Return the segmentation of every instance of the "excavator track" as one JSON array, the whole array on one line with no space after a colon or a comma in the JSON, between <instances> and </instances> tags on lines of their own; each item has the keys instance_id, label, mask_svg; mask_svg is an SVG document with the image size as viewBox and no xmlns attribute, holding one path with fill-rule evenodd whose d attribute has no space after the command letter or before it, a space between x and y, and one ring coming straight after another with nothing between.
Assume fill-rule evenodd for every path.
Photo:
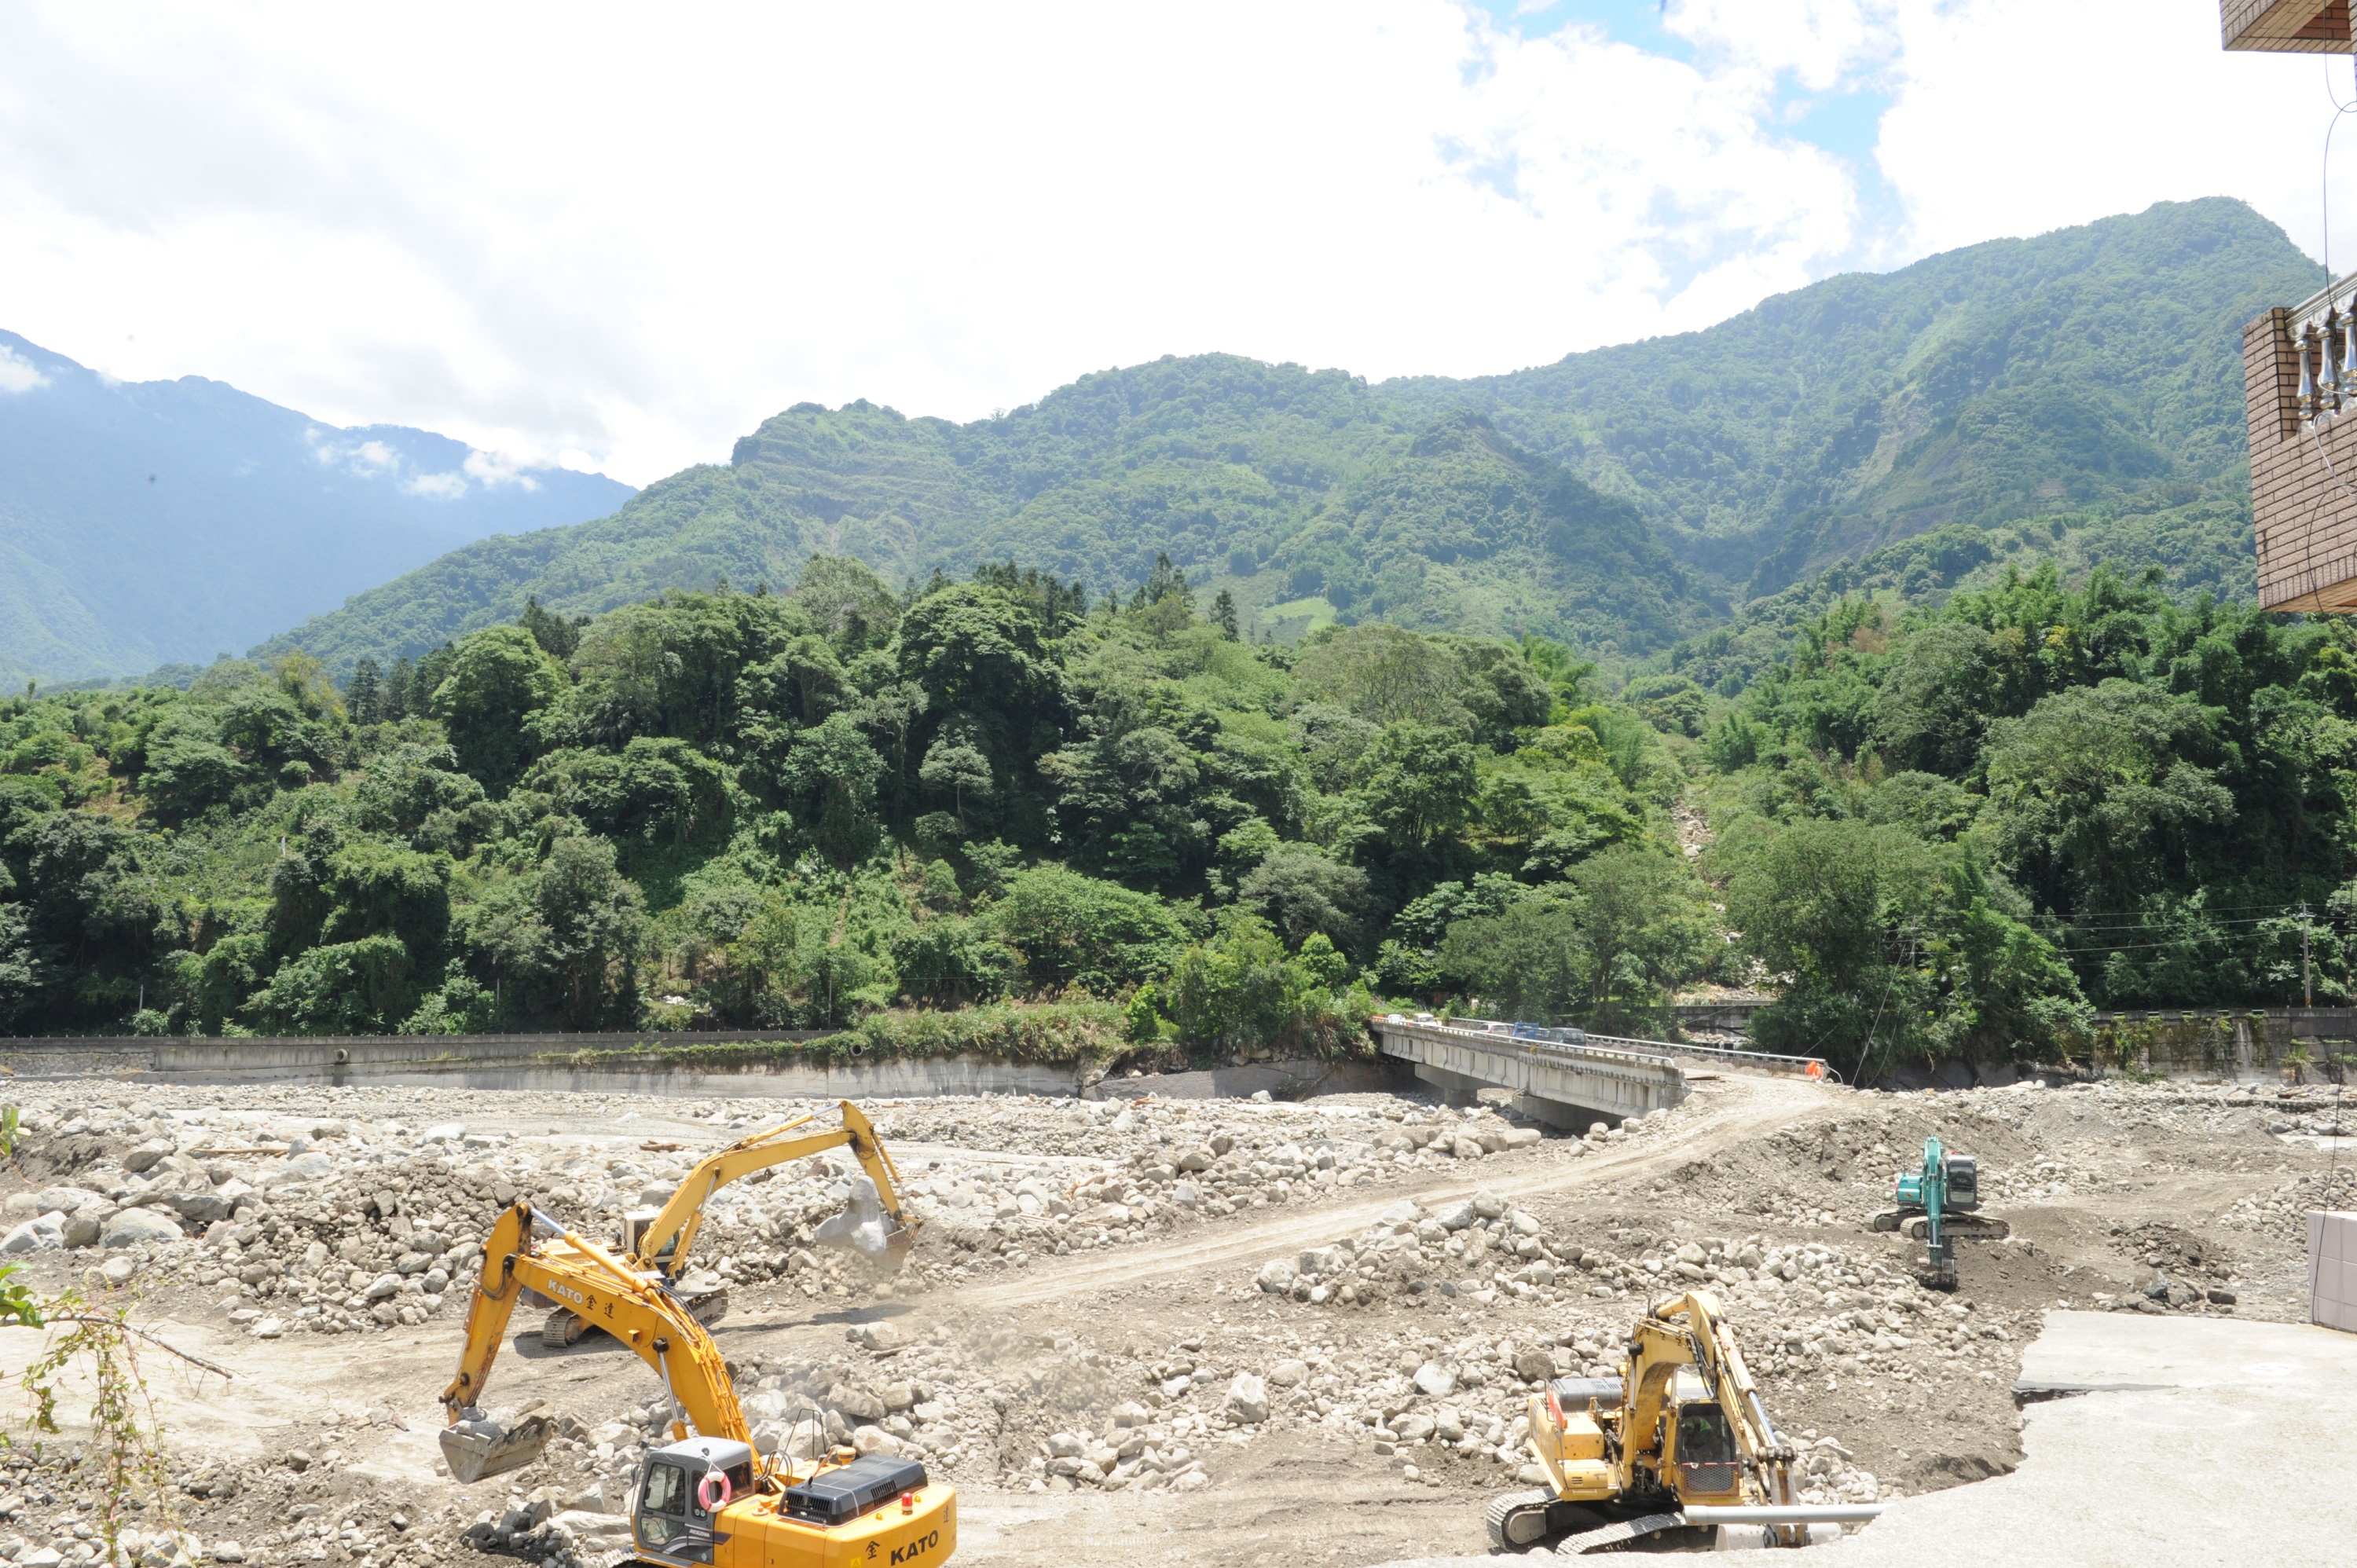
<instances>
[{"instance_id":1,"label":"excavator track","mask_svg":"<svg viewBox=\"0 0 2357 1568\"><path fill-rule=\"evenodd\" d=\"M544 1348L554 1349L565 1348L578 1343L588 1332L588 1326L583 1318L567 1309L559 1308L548 1314L541 1331L541 1337Z\"/></svg>"},{"instance_id":2,"label":"excavator track","mask_svg":"<svg viewBox=\"0 0 2357 1568\"><path fill-rule=\"evenodd\" d=\"M1582 1555L1622 1545L1665 1530L1682 1527L1686 1523L1683 1511L1645 1516L1609 1525L1567 1537L1555 1547L1555 1554L1561 1556Z\"/></svg>"},{"instance_id":3,"label":"excavator track","mask_svg":"<svg viewBox=\"0 0 2357 1568\"><path fill-rule=\"evenodd\" d=\"M1542 1487L1503 1494L1491 1500L1485 1511L1484 1523L1492 1548L1501 1552L1518 1552L1542 1541L1550 1532L1547 1527L1547 1507L1555 1500L1555 1494Z\"/></svg>"}]
</instances>

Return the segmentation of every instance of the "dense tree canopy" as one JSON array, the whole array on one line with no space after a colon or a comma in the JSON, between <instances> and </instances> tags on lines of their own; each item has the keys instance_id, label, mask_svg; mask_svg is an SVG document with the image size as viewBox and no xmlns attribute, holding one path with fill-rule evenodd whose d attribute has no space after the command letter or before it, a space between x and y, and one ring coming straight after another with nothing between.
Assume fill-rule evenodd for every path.
<instances>
[{"instance_id":1,"label":"dense tree canopy","mask_svg":"<svg viewBox=\"0 0 2357 1568\"><path fill-rule=\"evenodd\" d=\"M1706 966L1707 944L1662 935L1694 908L1699 884L1667 843L1668 764L1641 719L1571 707L1584 669L1561 648L1377 628L1329 628L1297 649L1252 645L1165 560L1135 595L1092 605L1073 586L1011 564L893 593L855 561L819 557L791 593L676 593L576 623L540 608L334 690L307 658L217 665L191 685L10 701L0 719L0 1027L294 1032L840 1025L867 1009L1084 992L1123 1003L1142 1045L1216 1052L1337 1040L1385 988L1425 997L1463 987L1429 910L1467 881L1562 903L1584 979L1552 1001L1626 1023ZM1602 883L1585 867L1603 849L1618 869Z\"/></svg>"},{"instance_id":2,"label":"dense tree canopy","mask_svg":"<svg viewBox=\"0 0 2357 1568\"><path fill-rule=\"evenodd\" d=\"M2352 876L2357 876L2357 642L2345 621L2307 621L2168 593L2158 568L2135 582L2099 565L2073 586L2051 562L1950 596L1837 596L1720 712L1701 748L1716 772L1708 791L1722 832L1710 865L1727 882L1729 921L1784 996L1764 1025L1778 1041L1870 1064L1925 1050L2064 1053L2090 1008L2344 1002L2352 998Z\"/></svg>"}]
</instances>

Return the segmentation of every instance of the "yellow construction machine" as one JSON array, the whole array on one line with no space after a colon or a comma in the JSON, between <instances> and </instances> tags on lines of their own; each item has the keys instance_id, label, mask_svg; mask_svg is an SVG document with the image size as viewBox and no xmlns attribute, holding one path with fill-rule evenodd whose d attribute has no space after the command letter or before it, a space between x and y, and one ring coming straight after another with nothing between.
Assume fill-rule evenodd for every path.
<instances>
[{"instance_id":1,"label":"yellow construction machine","mask_svg":"<svg viewBox=\"0 0 2357 1568\"><path fill-rule=\"evenodd\" d=\"M1802 1506L1794 1503L1790 1471L1792 1454L1771 1424L1719 1303L1711 1293L1695 1292L1656 1301L1631 1331L1619 1378L1558 1378L1529 1401L1530 1447L1549 1486L1500 1496L1488 1508L1485 1523L1493 1547L1513 1552L1551 1541L1559 1554L1576 1554L1641 1541L1648 1545L1694 1545L1723 1525L1765 1531L1774 1544L1806 1544L1810 1526L1872 1517L1874 1509Z\"/></svg>"},{"instance_id":2,"label":"yellow construction machine","mask_svg":"<svg viewBox=\"0 0 2357 1568\"><path fill-rule=\"evenodd\" d=\"M722 1187L756 1172L843 1146L851 1149L866 1174L854 1178L846 1209L818 1227L817 1240L848 1246L868 1256L888 1258L896 1268L914 1244L916 1227L904 1214L897 1189L898 1172L868 1120L852 1101L840 1101L841 1125L811 1129L815 1117L804 1114L733 1144L701 1161L662 1208L629 1209L620 1219L619 1252L639 1273L658 1278L706 1326L717 1323L728 1308L728 1292L716 1281L690 1276L687 1260L709 1198ZM551 1348L569 1347L596 1326L563 1301L533 1302L549 1314L542 1330L544 1342Z\"/></svg>"},{"instance_id":3,"label":"yellow construction machine","mask_svg":"<svg viewBox=\"0 0 2357 1568\"><path fill-rule=\"evenodd\" d=\"M660 1278L559 1227L522 1200L502 1213L486 1243L481 1275L471 1300L461 1367L441 1398L449 1416L440 1444L454 1478L468 1483L528 1462L547 1440L544 1417L507 1432L485 1414L480 1402L518 1298L526 1290L559 1301L632 1349L662 1377L675 1412L671 1444L649 1453L629 1507L636 1558L648 1568L930 1568L955 1551L956 1501L952 1487L931 1482L921 1463L880 1453L859 1458L845 1447L803 1465L756 1453L723 1358L704 1326Z\"/></svg>"}]
</instances>

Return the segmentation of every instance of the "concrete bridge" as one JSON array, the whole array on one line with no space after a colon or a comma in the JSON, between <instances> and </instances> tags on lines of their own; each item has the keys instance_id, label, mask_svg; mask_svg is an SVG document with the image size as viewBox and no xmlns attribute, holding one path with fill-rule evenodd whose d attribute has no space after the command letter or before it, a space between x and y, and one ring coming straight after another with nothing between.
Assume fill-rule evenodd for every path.
<instances>
[{"instance_id":1,"label":"concrete bridge","mask_svg":"<svg viewBox=\"0 0 2357 1568\"><path fill-rule=\"evenodd\" d=\"M1523 1113L1552 1125L1579 1130L1600 1119L1614 1122L1681 1102L1689 1091L1682 1058L1701 1065L1821 1079L1826 1074L1823 1061L1608 1036L1493 1021L1391 1015L1372 1021L1383 1054L1414 1064L1415 1076L1440 1090L1454 1102L1469 1102L1483 1088L1511 1089Z\"/></svg>"}]
</instances>

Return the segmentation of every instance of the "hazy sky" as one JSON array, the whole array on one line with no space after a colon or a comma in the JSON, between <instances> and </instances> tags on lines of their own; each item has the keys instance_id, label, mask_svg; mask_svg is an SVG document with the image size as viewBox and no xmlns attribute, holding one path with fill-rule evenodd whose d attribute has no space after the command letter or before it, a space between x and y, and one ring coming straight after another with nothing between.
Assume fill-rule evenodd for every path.
<instances>
[{"instance_id":1,"label":"hazy sky","mask_svg":"<svg viewBox=\"0 0 2357 1568\"><path fill-rule=\"evenodd\" d=\"M1700 327L1824 275L2203 194L2244 197L2317 252L2327 69L2350 99L2351 61L2222 54L2216 0L1563 0L877 5L45 5L0 0L0 325L125 379L208 374L334 422L421 424L526 461L565 460L640 483L726 453L734 437L794 401L869 399L963 419L1030 401L1082 371L1214 349L1383 376L1502 371L1598 345ZM2343 263L2357 263L2357 125L2345 139Z\"/></svg>"}]
</instances>

